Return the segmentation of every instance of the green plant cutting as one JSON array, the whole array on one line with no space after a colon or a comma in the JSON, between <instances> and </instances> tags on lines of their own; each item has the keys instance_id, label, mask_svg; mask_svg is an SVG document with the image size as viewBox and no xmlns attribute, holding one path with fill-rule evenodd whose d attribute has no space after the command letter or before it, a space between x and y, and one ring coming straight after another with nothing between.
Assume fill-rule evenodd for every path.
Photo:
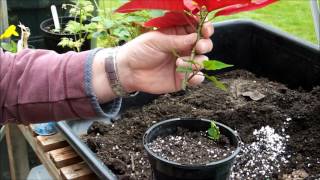
<instances>
[{"instance_id":1,"label":"green plant cutting","mask_svg":"<svg viewBox=\"0 0 320 180\"><path fill-rule=\"evenodd\" d=\"M197 43L202 37L201 30L204 24L210 16L210 21L219 16L224 16L246 11L258 9L266 6L279 0L161 0L157 1L147 0L130 0L115 11L122 13L130 13L143 10L162 10L165 12L163 16L154 18L144 23L144 27L152 27L158 29L176 26L183 26L188 25L192 27L197 34ZM184 79L182 83L182 89L185 89L190 79L201 71L200 67L202 67L206 70L210 71L214 71L233 66L217 60L207 60L202 63L204 64L198 64L195 60L196 53L195 44L188 59L182 59L189 65L186 67L177 67L176 71L184 73ZM220 135L219 129L212 120L211 125L208 131L209 137L215 140L219 139ZM224 84L217 80L215 76L207 74L203 75L215 85L218 89L227 90ZM180 57L178 52L172 49L174 56Z\"/></svg>"}]
</instances>

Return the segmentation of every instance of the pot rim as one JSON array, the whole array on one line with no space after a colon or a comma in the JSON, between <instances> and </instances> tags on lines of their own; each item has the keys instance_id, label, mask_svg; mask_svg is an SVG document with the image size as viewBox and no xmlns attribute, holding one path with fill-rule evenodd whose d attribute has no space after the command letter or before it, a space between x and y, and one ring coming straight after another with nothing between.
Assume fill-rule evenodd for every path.
<instances>
[{"instance_id":1,"label":"pot rim","mask_svg":"<svg viewBox=\"0 0 320 180\"><path fill-rule=\"evenodd\" d=\"M144 149L155 158L160 161L164 163L168 163L175 166L179 167L188 168L204 168L217 165L222 164L234 158L240 152L241 146L241 139L237 132L236 132L229 127L221 123L217 122L215 122L217 125L222 127L229 131L235 136L238 141L237 142L236 148L233 152L232 154L225 158L218 161L211 162L206 164L194 165L190 165L178 163L170 160L165 159L152 152L149 148L148 145L146 138L149 134L152 131L158 126L169 122L176 121L191 121L186 119L190 119L193 120L197 119L197 121L201 120L200 121L210 122L212 121L207 119L201 118L173 118L171 119L165 120L157 123L151 126L145 133L143 137L143 141Z\"/></svg>"},{"instance_id":2,"label":"pot rim","mask_svg":"<svg viewBox=\"0 0 320 180\"><path fill-rule=\"evenodd\" d=\"M70 35L75 35L73 34L66 34L56 33L46 29L45 26L46 28L48 24L52 25L54 24L53 22L53 18L49 18L44 20L40 23L40 28L43 32L53 35L63 36ZM75 18L71 16L61 16L57 18L61 19L74 20ZM68 22L64 23L61 23L60 21L61 26L62 24L66 24Z\"/></svg>"}]
</instances>

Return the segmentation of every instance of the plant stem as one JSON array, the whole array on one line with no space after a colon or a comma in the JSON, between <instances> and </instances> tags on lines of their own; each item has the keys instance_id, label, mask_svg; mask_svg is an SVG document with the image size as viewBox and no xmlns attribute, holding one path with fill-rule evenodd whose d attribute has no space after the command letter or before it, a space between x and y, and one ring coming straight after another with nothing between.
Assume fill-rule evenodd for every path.
<instances>
[{"instance_id":1,"label":"plant stem","mask_svg":"<svg viewBox=\"0 0 320 180\"><path fill-rule=\"evenodd\" d=\"M202 34L201 35L201 31L205 22L206 18L207 17L209 13L206 11L202 11L201 9L200 14L200 22L197 27L196 34L197 32L197 37L196 42L192 49L190 59L189 61L191 67L192 67L193 63L190 62L190 61L194 61L196 54L196 45L201 38ZM184 91L189 80L190 80L200 71L198 68L197 70L193 72L191 76L188 79L188 73L185 73L184 79L182 84L182 88Z\"/></svg>"}]
</instances>

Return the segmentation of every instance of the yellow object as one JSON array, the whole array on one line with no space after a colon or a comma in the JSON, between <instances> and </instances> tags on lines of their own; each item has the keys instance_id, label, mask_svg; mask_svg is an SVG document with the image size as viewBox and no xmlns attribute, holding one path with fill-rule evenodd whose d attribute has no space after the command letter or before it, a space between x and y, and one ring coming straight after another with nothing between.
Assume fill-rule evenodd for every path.
<instances>
[{"instance_id":1,"label":"yellow object","mask_svg":"<svg viewBox=\"0 0 320 180\"><path fill-rule=\"evenodd\" d=\"M5 39L9 38L13 35L15 36L19 36L19 35L16 30L16 26L14 25L10 25L5 31L4 33L0 35L0 39Z\"/></svg>"}]
</instances>

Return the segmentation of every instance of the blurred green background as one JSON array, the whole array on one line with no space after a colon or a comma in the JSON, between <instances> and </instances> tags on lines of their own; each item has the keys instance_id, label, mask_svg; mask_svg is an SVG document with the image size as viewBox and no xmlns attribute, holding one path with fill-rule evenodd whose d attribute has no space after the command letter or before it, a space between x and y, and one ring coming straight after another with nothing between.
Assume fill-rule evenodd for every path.
<instances>
[{"instance_id":1,"label":"blurred green background","mask_svg":"<svg viewBox=\"0 0 320 180\"><path fill-rule=\"evenodd\" d=\"M272 4L267 7L258 10L247 12L240 13L235 15L222 17L217 17L214 21L221 21L229 19L240 18L247 18L257 20L272 25L281 29L282 30L301 38L316 44L317 40L316 35L314 29L312 14L310 8L310 4L309 0L280 0L279 2Z\"/></svg>"},{"instance_id":2,"label":"blurred green background","mask_svg":"<svg viewBox=\"0 0 320 180\"><path fill-rule=\"evenodd\" d=\"M279 0L279 2L272 4L267 7L257 10L253 11L240 13L235 15L218 17L214 20L216 22L230 19L241 18L251 19L261 21L276 27L293 35L313 43L317 45L317 40L316 35L314 29L313 20L310 8L310 4L309 0ZM101 5L111 4L111 0L100 0ZM117 6L116 3L112 5ZM118 0L115 1L119 2Z\"/></svg>"}]
</instances>

